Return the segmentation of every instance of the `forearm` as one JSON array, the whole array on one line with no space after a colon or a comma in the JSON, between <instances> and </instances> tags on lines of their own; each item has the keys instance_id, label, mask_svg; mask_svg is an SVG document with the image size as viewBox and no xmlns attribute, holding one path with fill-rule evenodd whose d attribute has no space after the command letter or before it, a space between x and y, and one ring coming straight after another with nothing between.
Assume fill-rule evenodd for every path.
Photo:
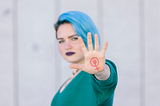
<instances>
[{"instance_id":1,"label":"forearm","mask_svg":"<svg viewBox=\"0 0 160 106\"><path fill-rule=\"evenodd\" d=\"M110 69L108 65L106 64L105 63L104 70L95 74L94 74L97 79L103 81L103 80L107 80L109 78L110 74Z\"/></svg>"}]
</instances>

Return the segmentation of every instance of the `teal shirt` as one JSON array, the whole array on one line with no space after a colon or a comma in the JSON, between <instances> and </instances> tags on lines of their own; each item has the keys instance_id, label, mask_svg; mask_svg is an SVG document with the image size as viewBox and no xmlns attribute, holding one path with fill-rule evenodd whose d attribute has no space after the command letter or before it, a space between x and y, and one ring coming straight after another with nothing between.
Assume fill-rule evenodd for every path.
<instances>
[{"instance_id":1,"label":"teal shirt","mask_svg":"<svg viewBox=\"0 0 160 106\"><path fill-rule=\"evenodd\" d=\"M107 80L103 81L96 79L94 75L82 71L68 84L64 90L60 93L60 88L59 90L54 97L52 101L51 106L111 106L113 105L113 101L114 93L117 83L118 79L117 74L117 70L115 64L109 60L106 59L106 63L110 68L111 72L110 76Z\"/></svg>"}]
</instances>

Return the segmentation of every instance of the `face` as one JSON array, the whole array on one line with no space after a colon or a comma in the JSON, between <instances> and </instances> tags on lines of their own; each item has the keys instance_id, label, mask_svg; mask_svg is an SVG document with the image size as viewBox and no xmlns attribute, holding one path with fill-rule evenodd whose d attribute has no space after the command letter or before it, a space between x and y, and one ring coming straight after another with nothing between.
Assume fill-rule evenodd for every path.
<instances>
[{"instance_id":1,"label":"face","mask_svg":"<svg viewBox=\"0 0 160 106\"><path fill-rule=\"evenodd\" d=\"M82 64L84 61L84 57L83 53L81 49L81 47L78 40L78 35L77 37L76 33L73 28L72 24L68 23L63 23L65 24L60 25L57 31L57 37L59 50L61 54L65 60L71 63L77 63Z\"/></svg>"}]
</instances>

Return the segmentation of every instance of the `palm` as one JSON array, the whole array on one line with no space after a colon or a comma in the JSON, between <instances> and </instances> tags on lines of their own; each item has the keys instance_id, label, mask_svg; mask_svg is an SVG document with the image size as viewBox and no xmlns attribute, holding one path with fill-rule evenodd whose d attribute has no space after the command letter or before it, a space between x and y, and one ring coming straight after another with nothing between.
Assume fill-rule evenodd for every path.
<instances>
[{"instance_id":1,"label":"palm","mask_svg":"<svg viewBox=\"0 0 160 106\"><path fill-rule=\"evenodd\" d=\"M94 74L98 72L98 71L102 71L104 70L105 58L105 53L108 43L109 42L106 42L101 52L99 50L99 46L98 35L95 34L95 48L93 51L93 47L91 37L91 33L88 33L87 44L88 42L88 50L87 50L83 41L81 37L79 37L79 41L83 52L84 54L85 61L84 64L71 64L71 66L69 67L78 69L88 72L86 73Z\"/></svg>"},{"instance_id":2,"label":"palm","mask_svg":"<svg viewBox=\"0 0 160 106\"><path fill-rule=\"evenodd\" d=\"M105 61L104 62L105 58L104 56L101 52L97 51L88 51L88 52L84 54L85 59L84 66L84 71L85 71L92 74L96 73L98 71L102 71L104 69L104 65Z\"/></svg>"}]
</instances>

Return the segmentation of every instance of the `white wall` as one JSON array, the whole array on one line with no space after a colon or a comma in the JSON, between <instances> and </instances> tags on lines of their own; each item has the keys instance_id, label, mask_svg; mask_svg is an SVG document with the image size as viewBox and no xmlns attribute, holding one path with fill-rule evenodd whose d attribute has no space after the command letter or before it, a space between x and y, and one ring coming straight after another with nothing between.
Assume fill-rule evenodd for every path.
<instances>
[{"instance_id":1,"label":"white wall","mask_svg":"<svg viewBox=\"0 0 160 106\"><path fill-rule=\"evenodd\" d=\"M0 1L0 105L3 106L12 106L13 104L14 99L13 98L13 86L14 82L13 81L13 46L12 48L13 43L12 32L12 4L11 0L2 0L4 1Z\"/></svg>"},{"instance_id":2,"label":"white wall","mask_svg":"<svg viewBox=\"0 0 160 106\"><path fill-rule=\"evenodd\" d=\"M116 89L114 102L114 106L156 106L160 104L160 92L157 91L160 89L160 79L159 75L160 63L160 23L160 0L123 0L119 1L107 0L37 0L1 0L0 3L0 106L49 106L53 97L63 82L71 76L72 72L68 64L60 55L57 47L57 43L55 37L55 32L53 28L53 25L61 13L71 10L78 10L86 13L90 16L97 26L100 32L102 45L104 44L104 41L108 41L109 45L106 53L106 57L111 60L117 65L119 78L118 85Z\"/></svg>"}]
</instances>

